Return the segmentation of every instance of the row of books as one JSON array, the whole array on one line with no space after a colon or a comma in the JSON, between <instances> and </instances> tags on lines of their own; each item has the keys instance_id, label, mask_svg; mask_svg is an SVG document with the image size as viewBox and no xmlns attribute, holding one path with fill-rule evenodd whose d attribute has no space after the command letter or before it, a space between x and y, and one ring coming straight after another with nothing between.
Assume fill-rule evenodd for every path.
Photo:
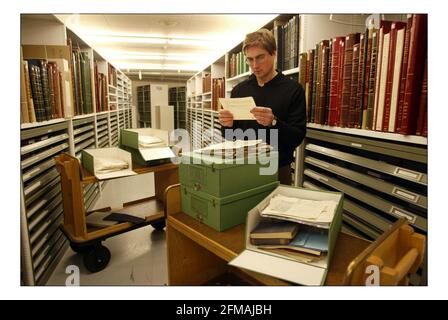
<instances>
[{"instance_id":1,"label":"row of books","mask_svg":"<svg viewBox=\"0 0 448 320\"><path fill-rule=\"evenodd\" d=\"M96 60L94 64L95 84L96 109L97 112L107 111L109 109L108 104L108 99L107 78L105 74L99 72L98 69L98 65Z\"/></svg>"},{"instance_id":2,"label":"row of books","mask_svg":"<svg viewBox=\"0 0 448 320\"><path fill-rule=\"evenodd\" d=\"M277 45L277 70L282 71L292 69L298 67L299 43L299 15L294 15L292 18L285 22L278 20L274 20L274 26L272 31Z\"/></svg>"},{"instance_id":3,"label":"row of books","mask_svg":"<svg viewBox=\"0 0 448 320\"><path fill-rule=\"evenodd\" d=\"M239 75L244 73L249 72L249 66L246 62L246 59L244 54L242 51L237 53L232 53L229 55L228 66L228 72L229 78L232 78Z\"/></svg>"},{"instance_id":4,"label":"row of books","mask_svg":"<svg viewBox=\"0 0 448 320\"><path fill-rule=\"evenodd\" d=\"M91 76L90 59L87 52L82 52L79 46L74 47L70 38L67 41L71 49L72 57L71 55L72 84L74 96L74 107L75 115L88 114L93 112L92 89Z\"/></svg>"},{"instance_id":5,"label":"row of books","mask_svg":"<svg viewBox=\"0 0 448 320\"><path fill-rule=\"evenodd\" d=\"M342 127L357 128L410 135L427 135L427 14L414 14L407 17L407 22L380 21L380 29L374 29L372 23L364 34L356 33L321 41L316 48L300 55L300 82L305 90L308 122Z\"/></svg>"},{"instance_id":6,"label":"row of books","mask_svg":"<svg viewBox=\"0 0 448 320\"><path fill-rule=\"evenodd\" d=\"M63 80L62 71L58 69L58 64L42 59L21 60L21 123L25 123L49 120L59 118L63 118L65 112L64 99Z\"/></svg>"},{"instance_id":7,"label":"row of books","mask_svg":"<svg viewBox=\"0 0 448 320\"><path fill-rule=\"evenodd\" d=\"M206 75L202 78L202 92L205 93L211 92L211 75L210 73Z\"/></svg>"},{"instance_id":8,"label":"row of books","mask_svg":"<svg viewBox=\"0 0 448 320\"><path fill-rule=\"evenodd\" d=\"M115 67L108 63L108 84L113 86L116 87L117 85L117 73Z\"/></svg>"},{"instance_id":9,"label":"row of books","mask_svg":"<svg viewBox=\"0 0 448 320\"><path fill-rule=\"evenodd\" d=\"M223 77L221 78L213 78L212 81L212 110L218 111L218 99L220 98L224 98L225 96L225 78Z\"/></svg>"}]
</instances>

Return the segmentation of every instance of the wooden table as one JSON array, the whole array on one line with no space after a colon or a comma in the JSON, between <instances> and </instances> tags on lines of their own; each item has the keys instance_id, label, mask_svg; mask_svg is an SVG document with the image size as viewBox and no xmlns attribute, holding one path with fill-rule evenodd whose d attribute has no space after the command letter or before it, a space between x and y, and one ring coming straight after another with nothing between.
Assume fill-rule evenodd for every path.
<instances>
[{"instance_id":1,"label":"wooden table","mask_svg":"<svg viewBox=\"0 0 448 320\"><path fill-rule=\"evenodd\" d=\"M245 248L245 225L239 225L223 232L218 232L183 213L168 214L167 223L167 245L169 285L201 285L221 274L228 272L235 273L240 277L252 284L259 285L288 285L291 283L268 276L228 266L227 263L241 253ZM370 242L341 232L338 237L333 257L325 285L342 285L345 272L349 263L370 244Z\"/></svg>"}]
</instances>

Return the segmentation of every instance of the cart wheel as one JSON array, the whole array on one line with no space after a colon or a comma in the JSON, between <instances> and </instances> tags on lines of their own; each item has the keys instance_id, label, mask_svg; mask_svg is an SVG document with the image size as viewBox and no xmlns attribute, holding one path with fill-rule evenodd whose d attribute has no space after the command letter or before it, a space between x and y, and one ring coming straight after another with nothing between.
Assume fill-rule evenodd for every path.
<instances>
[{"instance_id":1,"label":"cart wheel","mask_svg":"<svg viewBox=\"0 0 448 320\"><path fill-rule=\"evenodd\" d=\"M79 244L72 242L70 242L70 246L73 251L77 253L85 253L91 250L92 248L93 247L88 245L84 246L80 246Z\"/></svg>"},{"instance_id":2,"label":"cart wheel","mask_svg":"<svg viewBox=\"0 0 448 320\"><path fill-rule=\"evenodd\" d=\"M111 254L108 248L100 244L100 245L92 247L90 251L86 252L84 256L84 264L87 269L88 270L93 273L98 272L104 269L108 264L110 260Z\"/></svg>"},{"instance_id":3,"label":"cart wheel","mask_svg":"<svg viewBox=\"0 0 448 320\"><path fill-rule=\"evenodd\" d=\"M162 221L159 221L151 223L151 225L154 229L159 230L163 230L165 228L166 224L165 225L165 220L160 220Z\"/></svg>"}]
</instances>

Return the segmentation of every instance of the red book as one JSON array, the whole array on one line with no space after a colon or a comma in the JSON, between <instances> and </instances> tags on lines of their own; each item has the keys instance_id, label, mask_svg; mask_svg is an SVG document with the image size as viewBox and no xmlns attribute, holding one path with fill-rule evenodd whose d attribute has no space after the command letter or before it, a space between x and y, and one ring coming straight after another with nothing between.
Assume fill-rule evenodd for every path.
<instances>
[{"instance_id":1,"label":"red book","mask_svg":"<svg viewBox=\"0 0 448 320\"><path fill-rule=\"evenodd\" d=\"M353 33L346 36L345 45L344 65L343 76L342 95L341 108L340 121L339 125L342 127L347 127L349 120L349 112L351 100L350 96L351 94L352 69L353 61L353 46L359 42L359 33Z\"/></svg>"},{"instance_id":2,"label":"red book","mask_svg":"<svg viewBox=\"0 0 448 320\"><path fill-rule=\"evenodd\" d=\"M395 128L395 132L399 132L400 130L402 115L404 99L406 82L407 74L407 69L409 53L410 40L412 23L413 20L412 15L408 15L405 35L405 39L403 52L403 56L401 70L401 76L399 92L399 99L397 109L397 114Z\"/></svg>"},{"instance_id":3,"label":"red book","mask_svg":"<svg viewBox=\"0 0 448 320\"><path fill-rule=\"evenodd\" d=\"M399 133L408 135L416 133L417 117L421 85L423 80L424 67L427 51L427 14L414 14L411 30L411 38L410 43L405 92L400 130Z\"/></svg>"},{"instance_id":4,"label":"red book","mask_svg":"<svg viewBox=\"0 0 448 320\"><path fill-rule=\"evenodd\" d=\"M331 60L330 83L329 108L329 119L328 123L331 127L337 125L337 108L340 95L339 94L339 89L340 69L342 68L340 59L341 53L344 49L343 45L346 37L337 37L332 39L332 51Z\"/></svg>"},{"instance_id":5,"label":"red book","mask_svg":"<svg viewBox=\"0 0 448 320\"><path fill-rule=\"evenodd\" d=\"M340 126L341 111L342 105L342 100L343 78L344 72L345 50L345 37L344 39L340 41L340 47L341 45L339 60L339 66L340 66L339 70L338 91L337 105L336 106L335 126Z\"/></svg>"},{"instance_id":6,"label":"red book","mask_svg":"<svg viewBox=\"0 0 448 320\"><path fill-rule=\"evenodd\" d=\"M367 51L365 57L365 80L363 88L364 88L363 98L363 110L360 111L364 114L362 114L362 123L361 127L364 129L367 129L368 119L368 99L369 95L370 75L372 55L372 44L373 46L372 37L374 29L373 28L368 30L368 36L367 47L364 49Z\"/></svg>"},{"instance_id":7,"label":"red book","mask_svg":"<svg viewBox=\"0 0 448 320\"><path fill-rule=\"evenodd\" d=\"M362 120L363 109L364 95L365 77L366 63L367 43L368 35L368 29L365 34L361 34L360 39L360 53L359 58L358 79L358 83L356 100L355 117L355 122L354 124L355 128L361 128Z\"/></svg>"},{"instance_id":8,"label":"red book","mask_svg":"<svg viewBox=\"0 0 448 320\"><path fill-rule=\"evenodd\" d=\"M307 104L307 121L311 123L311 108L313 101L312 102L313 94L313 83L314 65L314 61L315 49L310 49L308 52L307 63L310 65L307 69L309 86Z\"/></svg>"},{"instance_id":9,"label":"red book","mask_svg":"<svg viewBox=\"0 0 448 320\"><path fill-rule=\"evenodd\" d=\"M391 26L390 37L389 54L389 58L387 72L386 89L385 94L384 111L382 129L383 132L387 132L389 127L389 121L391 104L392 90L393 78L394 74L395 62L395 56L397 35L397 31L402 29L407 25L402 22L393 22Z\"/></svg>"},{"instance_id":10,"label":"red book","mask_svg":"<svg viewBox=\"0 0 448 320\"><path fill-rule=\"evenodd\" d=\"M326 110L328 105L327 98L327 79L328 69L329 47L329 41L324 41L326 42L322 42L321 48L322 54L321 68L320 85L320 95L319 93L320 101L319 106L318 121L317 123L321 124L325 124L325 119Z\"/></svg>"},{"instance_id":11,"label":"red book","mask_svg":"<svg viewBox=\"0 0 448 320\"><path fill-rule=\"evenodd\" d=\"M424 73L420 98L418 115L417 128L416 135L422 135L426 136L427 134L427 60L426 58ZM425 124L426 126L426 131L425 128Z\"/></svg>"},{"instance_id":12,"label":"red book","mask_svg":"<svg viewBox=\"0 0 448 320\"><path fill-rule=\"evenodd\" d=\"M350 101L349 108L348 127L353 128L355 127L356 105L357 99L357 93L359 77L359 61L360 43L358 43L353 46L352 75L351 78Z\"/></svg>"}]
</instances>

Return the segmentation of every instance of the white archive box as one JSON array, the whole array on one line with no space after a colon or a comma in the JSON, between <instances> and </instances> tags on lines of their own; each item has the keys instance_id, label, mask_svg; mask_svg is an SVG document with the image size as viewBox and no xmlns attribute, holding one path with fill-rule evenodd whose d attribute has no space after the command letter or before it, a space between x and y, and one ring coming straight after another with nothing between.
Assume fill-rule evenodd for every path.
<instances>
[{"instance_id":1,"label":"white archive box","mask_svg":"<svg viewBox=\"0 0 448 320\"><path fill-rule=\"evenodd\" d=\"M245 245L246 249L238 256L228 263L233 266L278 278L284 280L302 285L323 285L325 281L334 249L334 247L342 222L342 216L343 194L339 192L323 191L317 191L301 188L280 185L267 197L256 206L248 212L246 224L245 241ZM318 201L323 200L331 200L337 203L336 210L328 230L328 253L316 262L302 262L288 256L260 249L257 246L250 243L250 234L258 224L262 218L260 214L263 209L269 204L270 199L276 195L280 195Z\"/></svg>"},{"instance_id":2,"label":"white archive box","mask_svg":"<svg viewBox=\"0 0 448 320\"><path fill-rule=\"evenodd\" d=\"M132 157L130 153L124 150L117 148L100 148L98 149L84 149L82 152L82 163L83 167L100 180L104 180L128 176L134 175L138 174L132 170Z\"/></svg>"}]
</instances>

